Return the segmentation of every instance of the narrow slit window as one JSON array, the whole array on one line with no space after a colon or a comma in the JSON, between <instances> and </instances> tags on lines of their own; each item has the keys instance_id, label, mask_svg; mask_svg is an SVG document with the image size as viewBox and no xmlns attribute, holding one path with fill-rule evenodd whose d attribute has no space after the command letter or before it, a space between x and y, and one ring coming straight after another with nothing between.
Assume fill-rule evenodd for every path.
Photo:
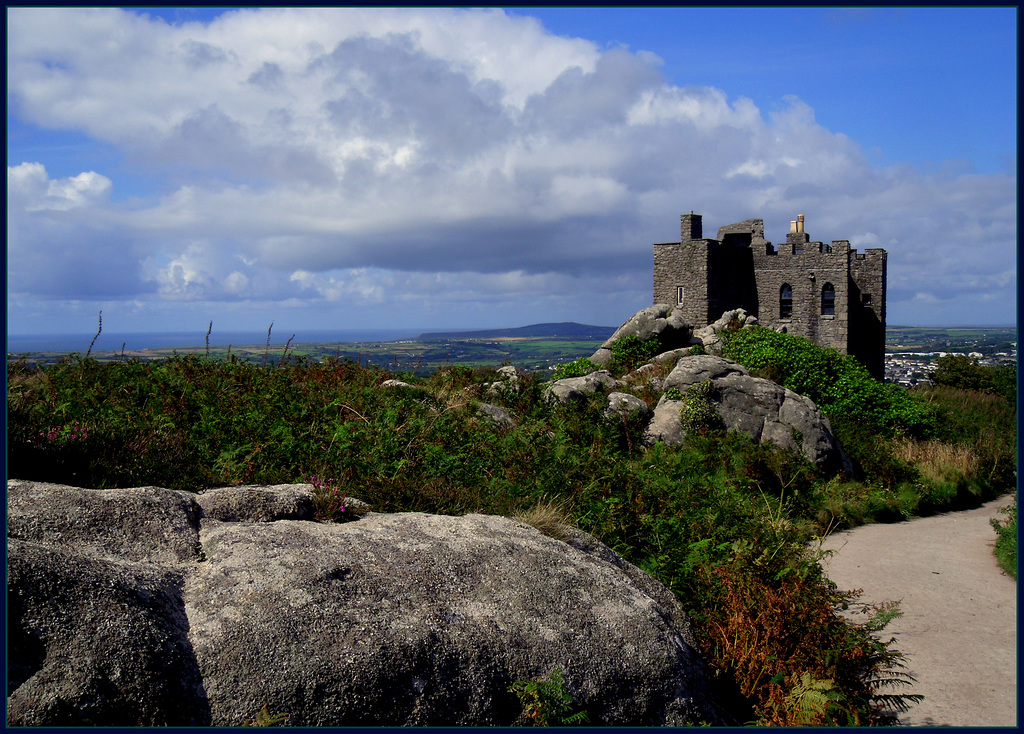
<instances>
[{"instance_id":1,"label":"narrow slit window","mask_svg":"<svg viewBox=\"0 0 1024 734\"><path fill-rule=\"evenodd\" d=\"M676 301L677 305L683 305L684 301L684 290L683 286L677 286Z\"/></svg>"},{"instance_id":2,"label":"narrow slit window","mask_svg":"<svg viewBox=\"0 0 1024 734\"><path fill-rule=\"evenodd\" d=\"M779 313L780 319L788 319L792 317L793 300L792 289L789 284L784 284L780 290Z\"/></svg>"},{"instance_id":3,"label":"narrow slit window","mask_svg":"<svg viewBox=\"0 0 1024 734\"><path fill-rule=\"evenodd\" d=\"M821 302L821 315L835 316L835 287L830 283L826 283L822 289Z\"/></svg>"}]
</instances>

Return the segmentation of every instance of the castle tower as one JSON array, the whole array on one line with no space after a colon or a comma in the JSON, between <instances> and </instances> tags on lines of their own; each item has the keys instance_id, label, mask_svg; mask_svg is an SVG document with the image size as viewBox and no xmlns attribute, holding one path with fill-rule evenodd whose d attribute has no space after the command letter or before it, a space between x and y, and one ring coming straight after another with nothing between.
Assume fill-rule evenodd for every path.
<instances>
[{"instance_id":1,"label":"castle tower","mask_svg":"<svg viewBox=\"0 0 1024 734\"><path fill-rule=\"evenodd\" d=\"M681 240L677 243L662 243L654 245L654 303L668 303L682 308L686 318L692 324L707 324L710 259L709 241L703 239L702 216L692 212L681 216Z\"/></svg>"},{"instance_id":2,"label":"castle tower","mask_svg":"<svg viewBox=\"0 0 1024 734\"><path fill-rule=\"evenodd\" d=\"M757 316L763 326L810 339L814 343L857 357L878 380L884 378L884 358L886 279L886 251L872 248L858 255L845 239L830 243L812 241L806 232L804 214L791 221L785 244L776 248L764 238L763 220L751 219L720 227L717 239L704 239L701 215L691 212L681 216L680 242L654 244L654 303L666 303L681 307L687 320L697 328L718 319L725 311L739 307Z\"/></svg>"}]
</instances>

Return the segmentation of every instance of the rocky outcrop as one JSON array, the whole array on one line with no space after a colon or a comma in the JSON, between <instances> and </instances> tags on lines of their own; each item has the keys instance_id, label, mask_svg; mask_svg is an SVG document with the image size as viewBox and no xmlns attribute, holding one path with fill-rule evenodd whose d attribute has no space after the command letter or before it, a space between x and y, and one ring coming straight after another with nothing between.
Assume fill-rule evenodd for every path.
<instances>
[{"instance_id":1,"label":"rocky outcrop","mask_svg":"<svg viewBox=\"0 0 1024 734\"><path fill-rule=\"evenodd\" d=\"M727 359L710 355L696 355L680 359L676 366L664 381L666 391L674 388L683 394L692 386L707 382L711 385L705 400L717 413L726 429L740 431L760 442L767 442L803 455L811 462L829 472L844 470L852 474L852 464L833 434L828 420L811 400L766 379L752 377L744 367ZM660 441L673 445L681 444L687 434L681 418L682 402L663 396L656 408L645 437L650 444Z\"/></svg>"},{"instance_id":2,"label":"rocky outcrop","mask_svg":"<svg viewBox=\"0 0 1024 734\"><path fill-rule=\"evenodd\" d=\"M544 389L544 399L549 402L559 402L565 404L584 401L590 396L600 391L618 386L618 381L606 370L599 370L584 376L561 379L553 382Z\"/></svg>"},{"instance_id":3,"label":"rocky outcrop","mask_svg":"<svg viewBox=\"0 0 1024 734\"><path fill-rule=\"evenodd\" d=\"M681 411L685 408L681 394L694 385L709 382L711 386L705 398L712 415L716 416L713 427L744 432L758 442L767 442L802 455L824 471L853 473L853 466L832 432L830 422L811 400L768 380L752 377L744 367L720 356L724 332L754 326L758 320L741 309L728 310L718 320L693 332L683 319L680 310L664 304L658 304L635 314L605 343L590 361L607 363L611 361L611 346L620 338L631 334L643 339L658 339L661 346L676 344L620 380L615 380L606 369L584 376L553 381L545 390L547 400L565 403L584 401L599 391L608 395L609 403L604 413L606 419L617 420L630 413L647 422L644 437L647 446L661 442L671 445L681 445L688 433ZM643 381L647 396L653 390L662 394L653 411L640 399L622 391ZM662 378L666 365L675 364L667 377ZM684 339L690 346L677 346Z\"/></svg>"},{"instance_id":4,"label":"rocky outcrop","mask_svg":"<svg viewBox=\"0 0 1024 734\"><path fill-rule=\"evenodd\" d=\"M721 356L722 351L722 334L726 331L739 329L755 325L759 322L754 315L748 315L744 309L740 308L727 311L716 321L695 331L693 336L695 340L699 340L706 351L712 354Z\"/></svg>"},{"instance_id":5,"label":"rocky outcrop","mask_svg":"<svg viewBox=\"0 0 1024 734\"><path fill-rule=\"evenodd\" d=\"M652 409L641 399L628 393L615 392L608 394L608 405L605 410L605 416L609 418L635 417L644 421L649 420L652 414Z\"/></svg>"},{"instance_id":6,"label":"rocky outcrop","mask_svg":"<svg viewBox=\"0 0 1024 734\"><path fill-rule=\"evenodd\" d=\"M8 725L241 725L262 710L288 714L296 726L395 725L509 725L520 712L510 684L562 670L576 710L586 710L593 724L675 726L725 722L713 707L689 622L679 601L665 588L583 532L570 530L568 542L557 541L516 520L484 515L368 514L342 525L294 519L311 500L312 486L236 487L195 495L163 489L95 490L12 480L8 481Z\"/></svg>"},{"instance_id":7,"label":"rocky outcrop","mask_svg":"<svg viewBox=\"0 0 1024 734\"><path fill-rule=\"evenodd\" d=\"M636 313L614 332L591 357L591 361L604 368L612 363L612 346L619 340L627 336L635 336L645 341L657 338L663 352L688 347L692 342L692 327L683 316L682 309L666 304L656 304Z\"/></svg>"},{"instance_id":8,"label":"rocky outcrop","mask_svg":"<svg viewBox=\"0 0 1024 734\"><path fill-rule=\"evenodd\" d=\"M507 365L497 368L496 373L498 379L496 382L488 383L484 383L483 387L487 395L504 395L513 394L520 389L520 376L518 370L513 365Z\"/></svg>"}]
</instances>

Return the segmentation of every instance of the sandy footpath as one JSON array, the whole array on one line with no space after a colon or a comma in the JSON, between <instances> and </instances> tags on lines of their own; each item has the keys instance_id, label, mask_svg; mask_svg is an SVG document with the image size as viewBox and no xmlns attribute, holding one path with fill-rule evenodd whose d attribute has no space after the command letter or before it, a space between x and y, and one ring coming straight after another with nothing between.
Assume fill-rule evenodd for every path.
<instances>
[{"instance_id":1,"label":"sandy footpath","mask_svg":"<svg viewBox=\"0 0 1024 734\"><path fill-rule=\"evenodd\" d=\"M875 603L898 599L903 615L888 625L882 634L896 638L895 648L906 655L907 671L918 680L911 691L926 698L901 716L901 723L910 726L1017 726L1017 584L997 566L993 553L996 535L988 519L1001 516L997 510L1013 503L1012 496L1006 496L977 509L892 524L869 525L829 536L822 546L837 553L821 562L828 576L842 589L864 589L860 602Z\"/></svg>"}]
</instances>

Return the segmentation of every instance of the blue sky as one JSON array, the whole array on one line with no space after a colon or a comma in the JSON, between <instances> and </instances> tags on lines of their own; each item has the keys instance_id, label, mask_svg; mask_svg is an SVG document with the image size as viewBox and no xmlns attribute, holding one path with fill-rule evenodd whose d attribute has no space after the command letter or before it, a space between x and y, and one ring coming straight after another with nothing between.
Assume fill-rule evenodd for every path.
<instances>
[{"instance_id":1,"label":"blue sky","mask_svg":"<svg viewBox=\"0 0 1024 734\"><path fill-rule=\"evenodd\" d=\"M276 331L376 328L488 328L552 321L616 325L651 302L651 243L677 239L680 212L702 212L706 231L746 218L764 218L768 240L784 241L789 221L804 212L812 240L850 239L854 247L889 250L888 323L926 325L1014 324L1016 320L1017 12L1015 8L859 9L248 9L8 9L8 330L14 334L92 332L99 309L110 332L155 331L262 330L273 320Z\"/></svg>"}]
</instances>

